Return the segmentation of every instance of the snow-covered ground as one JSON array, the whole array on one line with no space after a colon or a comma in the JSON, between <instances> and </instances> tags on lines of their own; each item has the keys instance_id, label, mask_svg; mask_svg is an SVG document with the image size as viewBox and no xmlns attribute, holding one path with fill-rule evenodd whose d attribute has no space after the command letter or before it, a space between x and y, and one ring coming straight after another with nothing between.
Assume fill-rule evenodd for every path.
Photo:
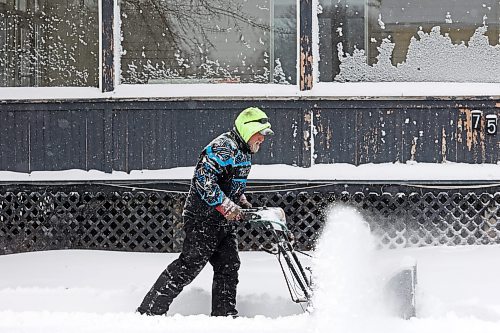
<instances>
[{"instance_id":1,"label":"snow-covered ground","mask_svg":"<svg viewBox=\"0 0 500 333\"><path fill-rule=\"evenodd\" d=\"M139 315L133 312L158 275L177 255L173 254L134 253L103 251L61 250L0 256L0 332L104 332L108 333L141 332L341 332L363 333L368 332L441 332L500 332L500 289L497 282L500 275L500 246L437 247L391 250L376 250L374 239L359 215L350 209L339 208L332 213L312 259L301 257L305 265L312 265L317 290L314 301L315 308L312 313L304 313L300 306L291 302L276 258L269 254L258 252L242 252L238 304L240 318L214 318L207 315L210 311L211 269L207 266L195 281L185 289L173 304L168 317L148 317ZM408 262L409 258L418 262L418 279L417 318L405 321L387 313L385 300L378 294L390 271L401 263Z\"/></svg>"}]
</instances>

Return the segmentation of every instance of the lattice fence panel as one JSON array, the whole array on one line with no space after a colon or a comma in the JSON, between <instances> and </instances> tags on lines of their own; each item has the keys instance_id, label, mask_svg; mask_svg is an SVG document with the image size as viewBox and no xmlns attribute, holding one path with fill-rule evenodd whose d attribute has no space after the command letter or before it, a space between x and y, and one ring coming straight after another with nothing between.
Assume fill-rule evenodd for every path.
<instances>
[{"instance_id":1,"label":"lattice fence panel","mask_svg":"<svg viewBox=\"0 0 500 333\"><path fill-rule=\"evenodd\" d=\"M181 215L186 194L160 191L114 191L102 186L93 190L66 190L48 186L34 190L4 191L0 188L0 254L53 249L99 249L158 252L178 252L181 248L184 235L182 229L183 223ZM500 193L498 187L491 187L484 190L459 190L420 189L399 185L386 191L382 185L361 186L331 185L320 190L284 191L248 194L250 201L256 206L281 206L287 214L289 227L295 236L298 247L303 250L312 249L325 223L327 208L332 204L343 204L357 208L378 237L380 246L391 248L437 245L500 244ZM254 228L248 224L241 224L237 229L241 250L255 250L270 246L272 241L270 234Z\"/></svg>"}]
</instances>

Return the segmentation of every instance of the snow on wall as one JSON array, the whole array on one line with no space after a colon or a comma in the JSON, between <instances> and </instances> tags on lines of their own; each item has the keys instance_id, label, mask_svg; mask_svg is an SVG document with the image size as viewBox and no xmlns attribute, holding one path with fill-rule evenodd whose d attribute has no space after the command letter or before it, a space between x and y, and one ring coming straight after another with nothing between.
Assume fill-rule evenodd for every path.
<instances>
[{"instance_id":1,"label":"snow on wall","mask_svg":"<svg viewBox=\"0 0 500 333\"><path fill-rule=\"evenodd\" d=\"M340 62L340 73L335 77L335 81L344 82L399 82L403 81L446 82L500 82L500 44L491 47L486 36L487 26L483 25L475 30L468 43L454 44L448 34L442 35L439 26L435 26L428 34L421 30L417 32L418 38L412 37L408 49L406 61L395 66L391 62L391 58L395 45L390 39L384 39L378 50L377 62L372 66L368 65L367 57L364 50L356 49L352 54L344 53L341 42L337 45Z\"/></svg>"}]
</instances>

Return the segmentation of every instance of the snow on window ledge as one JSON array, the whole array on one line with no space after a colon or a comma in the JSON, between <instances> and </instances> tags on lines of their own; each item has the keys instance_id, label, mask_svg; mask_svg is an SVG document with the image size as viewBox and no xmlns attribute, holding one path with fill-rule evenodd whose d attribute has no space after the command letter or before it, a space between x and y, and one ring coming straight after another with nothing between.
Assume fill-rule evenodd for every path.
<instances>
[{"instance_id":1,"label":"snow on window ledge","mask_svg":"<svg viewBox=\"0 0 500 333\"><path fill-rule=\"evenodd\" d=\"M363 98L370 97L379 97L406 98L419 97L447 97L451 98L458 97L500 97L500 83L475 83L435 82L364 82L342 83L323 83L316 83L313 91L313 95L319 97L359 97Z\"/></svg>"},{"instance_id":2,"label":"snow on window ledge","mask_svg":"<svg viewBox=\"0 0 500 333\"><path fill-rule=\"evenodd\" d=\"M0 87L0 100L4 101L13 100L24 100L28 101L47 100L85 99L109 98L109 93L102 93L98 88L84 87Z\"/></svg>"},{"instance_id":3,"label":"snow on window ledge","mask_svg":"<svg viewBox=\"0 0 500 333\"><path fill-rule=\"evenodd\" d=\"M352 83L322 82L316 83L311 91L300 91L296 85L262 84L162 84L140 85L118 85L113 92L102 93L98 88L78 87L10 87L0 88L0 99L5 101L12 100L34 101L41 100L92 99L130 99L153 98L160 99L207 98L211 99L224 98L241 98L264 99L287 98L356 99L399 98L421 98L434 97L445 98L468 97L479 97L500 98L500 83L465 83L443 82L358 82Z\"/></svg>"}]
</instances>

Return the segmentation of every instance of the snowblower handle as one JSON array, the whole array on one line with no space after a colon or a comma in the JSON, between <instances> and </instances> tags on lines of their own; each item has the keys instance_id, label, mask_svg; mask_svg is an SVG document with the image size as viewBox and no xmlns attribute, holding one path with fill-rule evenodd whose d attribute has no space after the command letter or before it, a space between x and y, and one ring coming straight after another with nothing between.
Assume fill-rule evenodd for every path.
<instances>
[{"instance_id":1,"label":"snowblower handle","mask_svg":"<svg viewBox=\"0 0 500 333\"><path fill-rule=\"evenodd\" d=\"M297 303L305 302L309 304L312 293L310 278L306 273L295 252L293 246L294 237L287 227L285 213L283 209L278 207L256 207L242 210L243 220L250 223L254 226L270 233L271 237L272 247L270 248L261 247L262 250L276 256L282 270L288 290L293 301Z\"/></svg>"},{"instance_id":2,"label":"snowblower handle","mask_svg":"<svg viewBox=\"0 0 500 333\"><path fill-rule=\"evenodd\" d=\"M278 207L255 207L257 208L242 209L243 221L248 222L254 225L261 227L265 229L272 229L276 231L287 232L288 230L286 223L285 215L283 209Z\"/></svg>"},{"instance_id":3,"label":"snowblower handle","mask_svg":"<svg viewBox=\"0 0 500 333\"><path fill-rule=\"evenodd\" d=\"M256 214L252 212L246 212L244 209L242 213L243 221L247 221L250 222L254 220L258 220L260 219L260 215Z\"/></svg>"}]
</instances>

